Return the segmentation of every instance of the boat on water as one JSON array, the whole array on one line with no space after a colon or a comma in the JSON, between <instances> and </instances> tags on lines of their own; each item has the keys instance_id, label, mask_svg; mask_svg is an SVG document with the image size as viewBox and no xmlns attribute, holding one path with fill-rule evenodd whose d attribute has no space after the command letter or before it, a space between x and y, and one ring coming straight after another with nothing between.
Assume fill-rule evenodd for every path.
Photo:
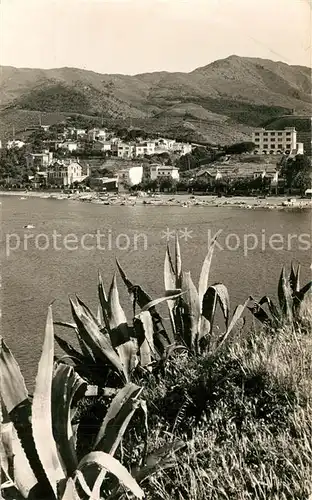
<instances>
[{"instance_id":1,"label":"boat on water","mask_svg":"<svg viewBox=\"0 0 312 500\"><path fill-rule=\"evenodd\" d=\"M31 229L35 228L35 226L31 224L28 224L23 227L26 229Z\"/></svg>"}]
</instances>

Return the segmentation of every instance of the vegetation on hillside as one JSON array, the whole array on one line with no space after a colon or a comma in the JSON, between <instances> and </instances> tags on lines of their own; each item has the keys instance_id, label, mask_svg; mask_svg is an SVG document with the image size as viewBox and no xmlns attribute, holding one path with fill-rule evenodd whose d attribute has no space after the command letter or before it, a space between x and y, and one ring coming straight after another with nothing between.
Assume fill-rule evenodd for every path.
<instances>
[{"instance_id":1,"label":"vegetation on hillside","mask_svg":"<svg viewBox=\"0 0 312 500\"><path fill-rule=\"evenodd\" d=\"M163 500L276 499L307 499L312 490L311 406L312 402L311 283L300 285L300 269L292 266L289 276L283 268L278 285L279 307L267 296L257 301L249 297L230 314L230 301L226 287L220 283L209 284L209 274L215 242L210 247L204 262L197 288L183 266L177 239L174 256L167 248L164 266L165 296L153 300L140 285L131 282L117 262L119 272L133 302L133 320L128 322L121 306L115 275L107 296L101 278L98 285L99 311L95 316L78 297L71 301L74 323L62 325L74 331L78 346L70 345L54 334L50 307L34 394L30 398L17 364L2 338L0 348L2 416L4 423L1 429L1 480L4 497L16 500L22 498L76 500L127 499L126 488L139 498ZM249 309L259 322L259 327L245 327L244 314ZM85 397L87 382L99 384L99 396ZM157 307L167 301L171 328L167 326ZM66 354L54 358L54 337Z\"/></svg>"}]
</instances>

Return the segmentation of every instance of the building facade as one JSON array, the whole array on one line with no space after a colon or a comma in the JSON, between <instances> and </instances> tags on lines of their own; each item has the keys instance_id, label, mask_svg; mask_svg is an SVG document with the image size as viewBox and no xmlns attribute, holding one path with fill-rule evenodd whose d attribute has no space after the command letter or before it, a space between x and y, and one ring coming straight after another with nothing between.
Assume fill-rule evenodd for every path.
<instances>
[{"instance_id":1,"label":"building facade","mask_svg":"<svg viewBox=\"0 0 312 500\"><path fill-rule=\"evenodd\" d=\"M105 129L94 128L89 130L88 130L87 134L88 140L93 141L97 140L101 140L106 141L108 133L109 132Z\"/></svg>"},{"instance_id":2,"label":"building facade","mask_svg":"<svg viewBox=\"0 0 312 500\"><path fill-rule=\"evenodd\" d=\"M81 164L77 162L71 162L67 163L59 162L55 162L47 167L47 180L48 184L63 186L67 186L71 185L75 183L80 183L88 177L89 173L83 174L83 169Z\"/></svg>"},{"instance_id":3,"label":"building facade","mask_svg":"<svg viewBox=\"0 0 312 500\"><path fill-rule=\"evenodd\" d=\"M166 165L152 164L150 167L150 178L151 180L162 179L166 178L171 177L172 179L179 180L179 169L173 166Z\"/></svg>"},{"instance_id":4,"label":"building facade","mask_svg":"<svg viewBox=\"0 0 312 500\"><path fill-rule=\"evenodd\" d=\"M26 156L26 160L28 168L36 169L38 172L46 170L46 167L53 162L53 152L45 151L46 152L38 153L30 153Z\"/></svg>"},{"instance_id":5,"label":"building facade","mask_svg":"<svg viewBox=\"0 0 312 500\"><path fill-rule=\"evenodd\" d=\"M281 153L289 154L296 149L297 145L297 133L295 127L290 127L283 130L268 130L261 128L256 129L252 134L252 141L256 146L254 153L263 154L283 154Z\"/></svg>"},{"instance_id":6,"label":"building facade","mask_svg":"<svg viewBox=\"0 0 312 500\"><path fill-rule=\"evenodd\" d=\"M121 170L118 173L119 182L127 184L131 186L137 185L141 183L143 178L143 165L139 165L135 166L132 166L129 168Z\"/></svg>"},{"instance_id":7,"label":"building facade","mask_svg":"<svg viewBox=\"0 0 312 500\"><path fill-rule=\"evenodd\" d=\"M120 158L131 158L133 155L134 150L134 146L130 144L121 142L119 142L111 145L112 156L116 156Z\"/></svg>"},{"instance_id":8,"label":"building facade","mask_svg":"<svg viewBox=\"0 0 312 500\"><path fill-rule=\"evenodd\" d=\"M78 148L78 143L75 141L64 141L66 142L62 142L59 146L59 148L64 149L65 149L70 152L76 151Z\"/></svg>"}]
</instances>

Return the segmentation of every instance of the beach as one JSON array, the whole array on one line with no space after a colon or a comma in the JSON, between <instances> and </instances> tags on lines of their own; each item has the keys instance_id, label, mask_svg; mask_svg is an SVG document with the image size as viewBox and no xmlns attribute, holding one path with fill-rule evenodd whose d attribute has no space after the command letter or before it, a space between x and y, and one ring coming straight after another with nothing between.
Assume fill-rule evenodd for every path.
<instances>
[{"instance_id":1,"label":"beach","mask_svg":"<svg viewBox=\"0 0 312 500\"><path fill-rule=\"evenodd\" d=\"M53 192L35 191L15 191L0 191L0 196L19 196L20 199L37 198L61 200L67 200L106 205L132 206L137 205L164 206L180 206L183 208L194 206L214 206L212 207L224 206L249 209L306 209L312 207L312 200L308 198L292 198L288 196L270 196L266 197L248 196L243 196L219 197L215 195L202 195L162 193L158 194L141 192L137 194L125 193L121 194L90 192L61 193L58 191Z\"/></svg>"}]
</instances>

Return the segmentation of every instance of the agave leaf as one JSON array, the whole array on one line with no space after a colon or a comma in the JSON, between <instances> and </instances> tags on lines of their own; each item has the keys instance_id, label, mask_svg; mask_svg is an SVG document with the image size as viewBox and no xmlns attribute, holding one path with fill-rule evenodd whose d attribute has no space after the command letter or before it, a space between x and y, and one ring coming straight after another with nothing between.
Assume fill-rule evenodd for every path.
<instances>
[{"instance_id":1,"label":"agave leaf","mask_svg":"<svg viewBox=\"0 0 312 500\"><path fill-rule=\"evenodd\" d=\"M276 325L280 323L281 319L280 314L280 312L276 306L273 302L268 296L265 296L260 299L259 304L261 306L267 304L270 312L274 321L276 324Z\"/></svg>"},{"instance_id":2,"label":"agave leaf","mask_svg":"<svg viewBox=\"0 0 312 500\"><path fill-rule=\"evenodd\" d=\"M208 250L208 252L203 263L203 264L200 275L198 288L199 300L202 308L202 304L204 296L208 287L208 285L210 270L215 244L216 238L212 241L212 242Z\"/></svg>"},{"instance_id":3,"label":"agave leaf","mask_svg":"<svg viewBox=\"0 0 312 500\"><path fill-rule=\"evenodd\" d=\"M0 341L0 362L1 384L0 391L1 389L1 397L8 413L10 414L15 408L25 401L28 401L28 393L23 376L22 375L19 366L10 350L5 343L4 339L1 336Z\"/></svg>"},{"instance_id":4,"label":"agave leaf","mask_svg":"<svg viewBox=\"0 0 312 500\"><path fill-rule=\"evenodd\" d=\"M75 359L80 362L85 362L84 356L78 351L70 344L66 341L57 335L55 333L54 337L57 343L64 352L71 358Z\"/></svg>"},{"instance_id":5,"label":"agave leaf","mask_svg":"<svg viewBox=\"0 0 312 500\"><path fill-rule=\"evenodd\" d=\"M106 469L102 469L97 477L92 490L89 500L101 500L101 492L100 492L102 484L106 476L107 472L107 470Z\"/></svg>"},{"instance_id":6,"label":"agave leaf","mask_svg":"<svg viewBox=\"0 0 312 500\"><path fill-rule=\"evenodd\" d=\"M228 291L226 287L226 286L221 283L216 283L218 284L213 285L217 293L218 298L223 314L225 321L226 327L227 329L229 317L230 303Z\"/></svg>"},{"instance_id":7,"label":"agave leaf","mask_svg":"<svg viewBox=\"0 0 312 500\"><path fill-rule=\"evenodd\" d=\"M271 321L267 313L266 312L261 306L260 302L255 301L252 296L250 296L248 301L247 308L253 315L256 319L262 323L262 324L271 325Z\"/></svg>"},{"instance_id":8,"label":"agave leaf","mask_svg":"<svg viewBox=\"0 0 312 500\"><path fill-rule=\"evenodd\" d=\"M199 329L199 325L201 310L198 293L194 284L191 278L190 272L182 272L182 289L185 293L182 298L183 310L183 339L190 348L194 347L196 342L198 339Z\"/></svg>"},{"instance_id":9,"label":"agave leaf","mask_svg":"<svg viewBox=\"0 0 312 500\"><path fill-rule=\"evenodd\" d=\"M53 371L54 347L54 337L52 313L52 307L49 306L43 347L41 357L39 362L32 404L32 426L33 436L38 455L40 459L55 496L57 496L57 483L65 477L58 455L55 441L54 441L52 429L52 417L51 398Z\"/></svg>"},{"instance_id":10,"label":"agave leaf","mask_svg":"<svg viewBox=\"0 0 312 500\"><path fill-rule=\"evenodd\" d=\"M30 402L24 380L17 363L14 357L2 338L1 338L0 361L1 385L0 389L1 395L0 399L3 403L4 409L9 415L13 423L17 433L18 438L16 438L17 448L14 453L18 458L15 459L15 463L21 462L21 466L26 462L30 465L40 486L43 490L52 492L50 484L47 478L36 450L32 434L32 428L30 423L31 409ZM21 484L21 488L24 488L24 481L20 474L23 468L19 469L19 480ZM25 467L25 482L28 477L27 469Z\"/></svg>"},{"instance_id":11,"label":"agave leaf","mask_svg":"<svg viewBox=\"0 0 312 500\"><path fill-rule=\"evenodd\" d=\"M176 279L171 257L170 254L169 246L167 246L165 257L164 266L164 277L165 291L170 290L176 288ZM168 308L171 325L174 337L175 337L177 333L176 326L176 322L174 316L174 310L175 304L173 300L168 300L167 304ZM175 339L171 339L172 342Z\"/></svg>"},{"instance_id":12,"label":"agave leaf","mask_svg":"<svg viewBox=\"0 0 312 500\"><path fill-rule=\"evenodd\" d=\"M86 360L88 360L88 364L96 363L95 358L90 348L82 338L77 328L76 329L76 334L79 345L83 355L85 356Z\"/></svg>"},{"instance_id":13,"label":"agave leaf","mask_svg":"<svg viewBox=\"0 0 312 500\"><path fill-rule=\"evenodd\" d=\"M175 274L176 278L175 283L175 288L181 288L182 284L182 266L181 253L179 241L177 232L176 234L175 243Z\"/></svg>"},{"instance_id":14,"label":"agave leaf","mask_svg":"<svg viewBox=\"0 0 312 500\"><path fill-rule=\"evenodd\" d=\"M303 286L299 292L299 296L303 298L304 298L305 294L312 288L312 281L308 282L305 286Z\"/></svg>"},{"instance_id":15,"label":"agave leaf","mask_svg":"<svg viewBox=\"0 0 312 500\"><path fill-rule=\"evenodd\" d=\"M116 328L121 324L128 323L124 312L120 304L116 278L116 274L114 274L109 291L108 298L109 313L110 325L111 328Z\"/></svg>"},{"instance_id":16,"label":"agave leaf","mask_svg":"<svg viewBox=\"0 0 312 500\"><path fill-rule=\"evenodd\" d=\"M116 351L117 351L122 364L124 368L124 372L126 381L127 383L130 379L131 373L137 365L138 360L137 362L136 347L134 341L131 339L116 347Z\"/></svg>"},{"instance_id":17,"label":"agave leaf","mask_svg":"<svg viewBox=\"0 0 312 500\"><path fill-rule=\"evenodd\" d=\"M134 325L137 335L140 352L140 363L142 367L149 365L152 361L152 359L158 358L155 351L154 340L154 334L153 323L152 318L148 310L143 312L139 313L134 320Z\"/></svg>"},{"instance_id":18,"label":"agave leaf","mask_svg":"<svg viewBox=\"0 0 312 500\"><path fill-rule=\"evenodd\" d=\"M172 263L170 255L169 247L167 247L165 256L164 269L164 278L165 290L169 290L177 288L176 287L176 283L175 274L173 270Z\"/></svg>"},{"instance_id":19,"label":"agave leaf","mask_svg":"<svg viewBox=\"0 0 312 500\"><path fill-rule=\"evenodd\" d=\"M6 475L9 475L14 482L19 492L22 494L23 498L28 498L30 492L37 483L37 480L31 468L20 441L15 428L11 421L5 424L1 424L1 432L0 449L1 447L1 440L3 447L1 451L1 468L5 471ZM10 459L6 460L5 454Z\"/></svg>"},{"instance_id":20,"label":"agave leaf","mask_svg":"<svg viewBox=\"0 0 312 500\"><path fill-rule=\"evenodd\" d=\"M133 383L129 383L119 390L117 394L114 398L106 414L95 441L94 450L100 450L114 455L115 452L126 429L136 409L135 403L137 400L143 389Z\"/></svg>"},{"instance_id":21,"label":"agave leaf","mask_svg":"<svg viewBox=\"0 0 312 500\"><path fill-rule=\"evenodd\" d=\"M69 477L67 481L64 493L63 492L62 500L81 500L81 499L76 488L73 478Z\"/></svg>"},{"instance_id":22,"label":"agave leaf","mask_svg":"<svg viewBox=\"0 0 312 500\"><path fill-rule=\"evenodd\" d=\"M299 262L297 269L295 281L295 290L297 293L300 289L300 275L301 267Z\"/></svg>"},{"instance_id":23,"label":"agave leaf","mask_svg":"<svg viewBox=\"0 0 312 500\"><path fill-rule=\"evenodd\" d=\"M96 359L105 363L109 362L122 377L126 377L123 366L117 353L113 347L109 335L102 333L95 318L91 316L82 304L75 304L71 299L72 312L78 328L79 333L84 341L90 348L95 358Z\"/></svg>"},{"instance_id":24,"label":"agave leaf","mask_svg":"<svg viewBox=\"0 0 312 500\"><path fill-rule=\"evenodd\" d=\"M245 303L244 304L240 304L235 308L230 325L229 325L227 330L221 339L219 343L218 348L220 348L224 343L233 329L236 325L240 319L250 299L247 299Z\"/></svg>"},{"instance_id":25,"label":"agave leaf","mask_svg":"<svg viewBox=\"0 0 312 500\"><path fill-rule=\"evenodd\" d=\"M65 365L58 365L54 374L52 385L52 412L53 434L68 475L71 476L77 468L78 462L74 442L73 429L72 429L70 412L73 399L78 392L80 397L84 394L87 388L87 384L78 374L74 372L73 368Z\"/></svg>"},{"instance_id":26,"label":"agave leaf","mask_svg":"<svg viewBox=\"0 0 312 500\"><path fill-rule=\"evenodd\" d=\"M102 306L98 305L97 313L96 317L99 324L102 325L103 321L103 317L101 307Z\"/></svg>"},{"instance_id":27,"label":"agave leaf","mask_svg":"<svg viewBox=\"0 0 312 500\"><path fill-rule=\"evenodd\" d=\"M278 287L278 295L280 307L287 321L292 322L293 317L292 314L292 292L289 280L286 275L285 267L283 266L280 277Z\"/></svg>"},{"instance_id":28,"label":"agave leaf","mask_svg":"<svg viewBox=\"0 0 312 500\"><path fill-rule=\"evenodd\" d=\"M1 422L0 433L0 478L2 481L2 471L8 481L9 480L14 481L13 458L14 457L13 450L13 426L12 422L5 423ZM3 480L1 484L3 484Z\"/></svg>"},{"instance_id":29,"label":"agave leaf","mask_svg":"<svg viewBox=\"0 0 312 500\"><path fill-rule=\"evenodd\" d=\"M210 286L206 291L203 298L202 303L202 314L207 320L210 326L209 333L211 333L212 328L216 309L217 301L217 293L216 289L212 286Z\"/></svg>"},{"instance_id":30,"label":"agave leaf","mask_svg":"<svg viewBox=\"0 0 312 500\"><path fill-rule=\"evenodd\" d=\"M173 300L181 296L183 292L179 289L171 290L165 292L165 296L158 298L153 300L147 304L142 308L142 312L146 311L165 301Z\"/></svg>"},{"instance_id":31,"label":"agave leaf","mask_svg":"<svg viewBox=\"0 0 312 500\"><path fill-rule=\"evenodd\" d=\"M108 313L108 309L109 309L107 297L102 279L100 272L98 275L98 291L99 299L102 310L102 314L104 323L107 330L108 332L110 329L110 327Z\"/></svg>"},{"instance_id":32,"label":"agave leaf","mask_svg":"<svg viewBox=\"0 0 312 500\"><path fill-rule=\"evenodd\" d=\"M109 454L99 451L93 451L85 456L81 461L78 467L80 471L85 467L94 464L98 469L102 470L104 469L116 476L120 483L125 487L131 491L133 495L140 499L144 498L144 493L135 480L121 463ZM87 469L85 475L87 475L88 471Z\"/></svg>"},{"instance_id":33,"label":"agave leaf","mask_svg":"<svg viewBox=\"0 0 312 500\"><path fill-rule=\"evenodd\" d=\"M292 291L295 292L296 290L296 273L294 269L293 262L291 262L291 268L289 277L289 281Z\"/></svg>"},{"instance_id":34,"label":"agave leaf","mask_svg":"<svg viewBox=\"0 0 312 500\"><path fill-rule=\"evenodd\" d=\"M57 326L60 326L73 329L75 330L76 328L76 324L74 323L58 321L54 321L53 324Z\"/></svg>"}]
</instances>

